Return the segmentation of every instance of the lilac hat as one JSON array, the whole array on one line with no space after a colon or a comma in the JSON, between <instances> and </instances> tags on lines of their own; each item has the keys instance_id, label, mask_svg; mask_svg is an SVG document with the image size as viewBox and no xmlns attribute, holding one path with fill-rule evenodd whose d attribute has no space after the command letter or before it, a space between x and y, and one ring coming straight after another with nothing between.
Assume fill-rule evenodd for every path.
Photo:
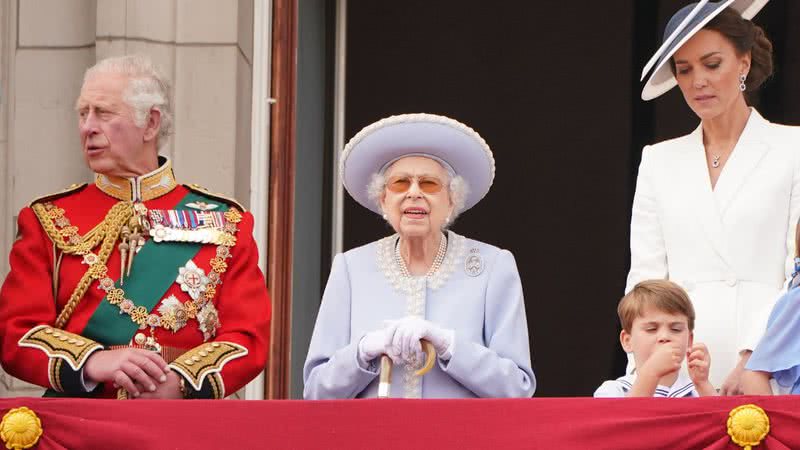
<instances>
[{"instance_id":1,"label":"lilac hat","mask_svg":"<svg viewBox=\"0 0 800 450\"><path fill-rule=\"evenodd\" d=\"M721 0L717 2L701 1L687 5L674 14L666 26L663 43L643 69L641 76L642 81L652 67L656 66L644 87L641 95L643 100L652 100L673 88L677 83L668 63L673 54L709 22L729 6L739 12L744 19L750 20L764 7L768 0Z\"/></svg>"},{"instance_id":2,"label":"lilac hat","mask_svg":"<svg viewBox=\"0 0 800 450\"><path fill-rule=\"evenodd\" d=\"M424 113L397 115L382 119L362 129L345 145L340 158L340 177L346 190L361 205L380 214L378 207L368 196L368 186L374 173L383 173L390 164L404 156L424 156L439 161L449 172L465 179L470 187L464 205L464 211L475 205L488 193L495 175L495 165L493 155L487 143L476 131L464 124L448 117Z\"/></svg>"}]
</instances>

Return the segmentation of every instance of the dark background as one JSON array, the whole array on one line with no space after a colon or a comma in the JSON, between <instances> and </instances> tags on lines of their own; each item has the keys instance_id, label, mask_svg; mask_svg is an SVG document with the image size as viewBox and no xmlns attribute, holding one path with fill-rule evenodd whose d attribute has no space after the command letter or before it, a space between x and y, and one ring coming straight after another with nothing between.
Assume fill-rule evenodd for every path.
<instances>
[{"instance_id":1,"label":"dark background","mask_svg":"<svg viewBox=\"0 0 800 450\"><path fill-rule=\"evenodd\" d=\"M629 218L641 148L647 144L689 133L699 122L676 89L652 102L641 102L640 70L659 44L667 19L688 1L616 0L611 2L431 0L380 1L350 0L347 7L346 138L378 119L398 113L425 112L447 115L474 127L491 144L497 164L497 176L488 197L457 220L453 231L511 250L516 257L525 292L534 368L539 384L536 396L590 395L603 380L622 375L624 355L618 345L619 326L615 310L623 291L629 264ZM777 74L753 102L764 116L775 122L800 125L800 30L790 25L800 23L800 1L772 0L755 19L774 42ZM346 197L344 249L371 242L391 232L381 218ZM324 263L321 272L327 275L329 267Z\"/></svg>"}]
</instances>

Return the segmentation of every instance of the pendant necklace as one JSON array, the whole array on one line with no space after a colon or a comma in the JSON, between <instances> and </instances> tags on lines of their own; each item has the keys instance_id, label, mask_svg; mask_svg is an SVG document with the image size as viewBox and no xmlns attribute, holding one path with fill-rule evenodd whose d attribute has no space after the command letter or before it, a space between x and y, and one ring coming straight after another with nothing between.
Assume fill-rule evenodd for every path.
<instances>
[{"instance_id":1,"label":"pendant necklace","mask_svg":"<svg viewBox=\"0 0 800 450\"><path fill-rule=\"evenodd\" d=\"M713 159L712 164L711 164L713 168L718 168L720 165L720 156L718 155L713 155Z\"/></svg>"}]
</instances>

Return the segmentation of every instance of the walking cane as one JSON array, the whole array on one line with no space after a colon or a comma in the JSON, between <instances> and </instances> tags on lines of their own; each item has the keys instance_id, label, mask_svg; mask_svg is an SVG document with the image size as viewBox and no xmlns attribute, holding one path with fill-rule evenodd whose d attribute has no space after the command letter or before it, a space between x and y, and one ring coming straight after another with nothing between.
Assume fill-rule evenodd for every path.
<instances>
[{"instance_id":1,"label":"walking cane","mask_svg":"<svg viewBox=\"0 0 800 450\"><path fill-rule=\"evenodd\" d=\"M384 354L381 358L380 365L380 369L378 393L378 398L390 398L390 391L392 368L392 361L389 356ZM436 357L436 350L432 343L424 339L419 340L426 355L425 365L414 373L417 376L422 376L431 370L434 365Z\"/></svg>"}]
</instances>

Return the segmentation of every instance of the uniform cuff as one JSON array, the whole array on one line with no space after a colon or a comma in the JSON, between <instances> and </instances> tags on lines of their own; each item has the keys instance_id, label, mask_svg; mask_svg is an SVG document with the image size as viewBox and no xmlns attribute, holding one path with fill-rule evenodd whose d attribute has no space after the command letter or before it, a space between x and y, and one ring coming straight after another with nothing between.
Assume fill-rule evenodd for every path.
<instances>
[{"instance_id":1,"label":"uniform cuff","mask_svg":"<svg viewBox=\"0 0 800 450\"><path fill-rule=\"evenodd\" d=\"M91 354L103 349L102 345L79 335L46 325L39 325L28 331L19 341L20 346L38 349L44 352L49 358L48 369L48 378L51 386L56 392L75 393L84 393L91 392L97 388L98 383L86 382L83 375L83 366Z\"/></svg>"},{"instance_id":2,"label":"uniform cuff","mask_svg":"<svg viewBox=\"0 0 800 450\"><path fill-rule=\"evenodd\" d=\"M196 389L191 382L181 375L184 381L184 399L221 399L225 397L225 393L224 384L219 373L214 373L205 377L202 382L200 389Z\"/></svg>"},{"instance_id":3,"label":"uniform cuff","mask_svg":"<svg viewBox=\"0 0 800 450\"><path fill-rule=\"evenodd\" d=\"M204 344L194 348L183 354L176 359L168 366L184 378L188 395L192 391L204 395L197 397L187 395L187 398L224 398L225 394L221 376L219 374L226 363L230 361L248 355L248 349L236 343L218 341Z\"/></svg>"},{"instance_id":4,"label":"uniform cuff","mask_svg":"<svg viewBox=\"0 0 800 450\"><path fill-rule=\"evenodd\" d=\"M93 352L103 349L103 345L79 335L46 325L40 325L31 329L19 340L18 344L23 347L35 348L45 352L50 359L57 358L67 362L74 371L78 371Z\"/></svg>"}]
</instances>

